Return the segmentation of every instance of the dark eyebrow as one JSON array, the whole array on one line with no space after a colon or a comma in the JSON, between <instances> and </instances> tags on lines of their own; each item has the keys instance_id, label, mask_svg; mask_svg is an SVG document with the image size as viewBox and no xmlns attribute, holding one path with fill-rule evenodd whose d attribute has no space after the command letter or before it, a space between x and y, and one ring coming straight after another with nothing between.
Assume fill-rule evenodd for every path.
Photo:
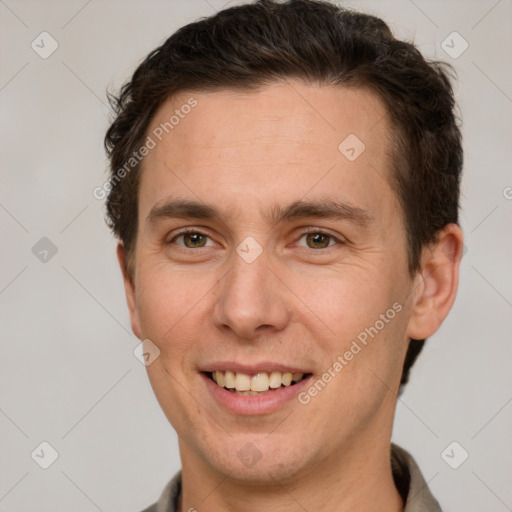
<instances>
[{"instance_id":1,"label":"dark eyebrow","mask_svg":"<svg viewBox=\"0 0 512 512\"><path fill-rule=\"evenodd\" d=\"M146 222L153 223L163 219L180 218L211 219L219 218L219 216L215 208L202 202L181 199L177 199L166 202L162 205L154 206L151 210L146 219Z\"/></svg>"},{"instance_id":2,"label":"dark eyebrow","mask_svg":"<svg viewBox=\"0 0 512 512\"><path fill-rule=\"evenodd\" d=\"M283 208L278 205L272 206L270 218L274 225L284 221L290 221L299 219L312 217L339 220L348 220L362 227L366 226L371 222L372 218L370 214L364 209L345 203L340 203L326 199L325 200L303 201L295 201Z\"/></svg>"},{"instance_id":3,"label":"dark eyebrow","mask_svg":"<svg viewBox=\"0 0 512 512\"><path fill-rule=\"evenodd\" d=\"M301 201L295 201L284 207L275 204L270 208L270 212L267 216L268 220L275 225L285 221L291 221L303 218L308 218L312 217L339 220L348 220L362 227L368 226L372 218L366 210L355 206L326 199L327 200ZM223 217L216 208L203 202L183 199L175 199L153 207L145 220L151 224L163 219L180 218L219 220Z\"/></svg>"}]
</instances>

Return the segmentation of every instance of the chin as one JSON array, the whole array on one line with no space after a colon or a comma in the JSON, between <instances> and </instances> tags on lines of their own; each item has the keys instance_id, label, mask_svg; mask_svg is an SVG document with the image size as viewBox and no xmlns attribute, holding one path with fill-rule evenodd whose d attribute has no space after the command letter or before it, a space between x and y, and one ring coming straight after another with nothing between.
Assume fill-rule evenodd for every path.
<instances>
[{"instance_id":1,"label":"chin","mask_svg":"<svg viewBox=\"0 0 512 512\"><path fill-rule=\"evenodd\" d=\"M307 467L308 463L305 451L307 445L311 450L311 443L304 441L304 448L300 448L300 441L292 438L285 432L278 434L266 434L256 435L247 433L233 434L231 438L227 433L225 439L225 444L219 444L219 439L215 433L216 443L215 447L209 446L204 457L215 471L237 482L258 485L273 485L291 480L300 472L302 467ZM205 447L197 447L199 452Z\"/></svg>"}]
</instances>

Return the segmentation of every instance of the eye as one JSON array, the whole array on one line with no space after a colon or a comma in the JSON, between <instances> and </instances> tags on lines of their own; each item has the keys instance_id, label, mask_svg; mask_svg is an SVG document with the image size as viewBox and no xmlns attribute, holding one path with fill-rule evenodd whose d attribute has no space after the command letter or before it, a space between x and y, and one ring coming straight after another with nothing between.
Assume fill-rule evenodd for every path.
<instances>
[{"instance_id":1,"label":"eye","mask_svg":"<svg viewBox=\"0 0 512 512\"><path fill-rule=\"evenodd\" d=\"M188 230L179 234L173 238L167 243L175 243L180 246L190 249L198 248L202 248L207 246L207 240L210 238L205 234L195 230ZM177 242L178 240L182 240L182 244Z\"/></svg>"},{"instance_id":2,"label":"eye","mask_svg":"<svg viewBox=\"0 0 512 512\"><path fill-rule=\"evenodd\" d=\"M321 231L315 231L311 230L303 234L299 240L306 239L306 247L313 249L322 249L330 247L334 245L338 242L338 244L343 244L343 242L332 235L328 233Z\"/></svg>"}]
</instances>

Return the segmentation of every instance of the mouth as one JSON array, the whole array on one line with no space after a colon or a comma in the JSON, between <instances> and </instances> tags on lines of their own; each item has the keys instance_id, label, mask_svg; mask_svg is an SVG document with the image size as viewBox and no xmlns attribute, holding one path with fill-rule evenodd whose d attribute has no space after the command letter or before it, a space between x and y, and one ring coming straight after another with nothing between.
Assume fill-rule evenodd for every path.
<instances>
[{"instance_id":1,"label":"mouth","mask_svg":"<svg viewBox=\"0 0 512 512\"><path fill-rule=\"evenodd\" d=\"M224 371L217 370L212 372L202 372L218 386L234 394L249 396L259 395L270 392L274 392L279 389L285 387L291 387L306 379L312 375L311 373L297 373L273 371L269 372L259 372L253 376L242 372Z\"/></svg>"}]
</instances>

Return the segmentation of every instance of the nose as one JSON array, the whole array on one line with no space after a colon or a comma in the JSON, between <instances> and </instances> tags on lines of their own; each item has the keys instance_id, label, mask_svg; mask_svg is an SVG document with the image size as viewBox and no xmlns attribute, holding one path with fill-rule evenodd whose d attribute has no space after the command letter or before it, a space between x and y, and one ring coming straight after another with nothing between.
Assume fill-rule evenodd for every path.
<instances>
[{"instance_id":1,"label":"nose","mask_svg":"<svg viewBox=\"0 0 512 512\"><path fill-rule=\"evenodd\" d=\"M240 339L248 340L260 336L265 332L282 331L289 323L291 315L290 298L285 285L278 276L276 270L270 267L271 263L264 252L252 263L248 263L235 252L232 258L231 267L225 276L220 282L217 290L218 298L214 308L213 319L214 325L222 330L230 330Z\"/></svg>"}]
</instances>

